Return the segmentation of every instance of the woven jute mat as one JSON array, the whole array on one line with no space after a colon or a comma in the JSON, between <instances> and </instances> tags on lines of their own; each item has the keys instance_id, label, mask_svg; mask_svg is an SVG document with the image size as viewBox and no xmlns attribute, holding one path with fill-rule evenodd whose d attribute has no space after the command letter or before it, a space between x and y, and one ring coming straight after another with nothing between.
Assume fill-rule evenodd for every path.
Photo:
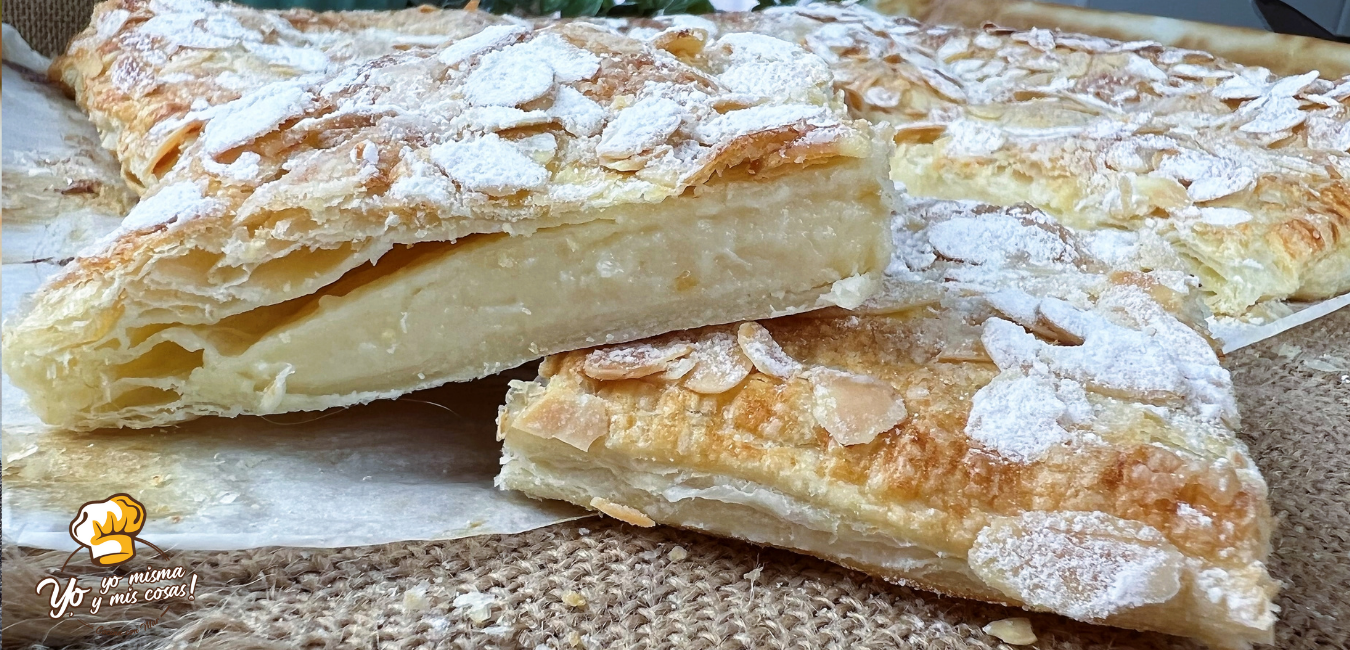
<instances>
[{"instance_id":1,"label":"woven jute mat","mask_svg":"<svg viewBox=\"0 0 1350 650\"><path fill-rule=\"evenodd\" d=\"M563 648L898 648L941 649L1005 647L979 629L986 623L1023 612L911 591L815 559L667 528L641 529L594 517L520 535L330 550L275 548L230 552L179 552L149 566L186 565L200 577L196 600L169 608L133 607L53 621L32 586L65 560L65 554L6 548L2 560L4 646L171 648L427 648L452 647ZM1232 355L1226 360L1237 385L1245 438L1268 481L1277 524L1270 572L1284 582L1276 647L1288 649L1350 648L1350 369L1350 308ZM8 0L3 13L39 51L54 55L87 19L92 0ZM1043 649L1193 648L1177 638L1084 625L1050 615L1030 615ZM455 597L471 592L486 594L493 602L476 608L454 606Z\"/></svg>"}]
</instances>

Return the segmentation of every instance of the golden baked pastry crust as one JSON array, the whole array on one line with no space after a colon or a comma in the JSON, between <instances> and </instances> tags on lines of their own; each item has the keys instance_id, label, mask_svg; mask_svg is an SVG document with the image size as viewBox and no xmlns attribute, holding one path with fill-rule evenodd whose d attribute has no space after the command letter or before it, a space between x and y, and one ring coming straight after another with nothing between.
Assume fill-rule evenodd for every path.
<instances>
[{"instance_id":1,"label":"golden baked pastry crust","mask_svg":"<svg viewBox=\"0 0 1350 650\"><path fill-rule=\"evenodd\" d=\"M1004 206L1028 201L1076 228L1150 229L1170 240L1211 294L1205 301L1217 315L1238 317L1264 301L1327 298L1350 290L1350 218L1346 179L1350 177L1350 76L1335 80L1309 73L1280 78L1263 68L1241 66L1200 51L1166 47L1150 41L1123 42L1043 29L973 28L923 24L911 19L883 16L861 8L817 4L711 17L711 29L761 32L799 43L829 62L856 115L897 128L893 175L912 195L977 200ZM658 19L639 22L628 32L645 38L699 26Z\"/></svg>"},{"instance_id":2,"label":"golden baked pastry crust","mask_svg":"<svg viewBox=\"0 0 1350 650\"><path fill-rule=\"evenodd\" d=\"M1052 31L931 26L854 7L812 5L741 14L594 22L625 32L695 63L703 41L727 32L755 32L793 41L825 59L856 115L898 128L893 174L915 195L1010 204L1027 201L1078 227L1150 228L1172 241L1211 294L1205 302L1219 316L1244 317L1287 298L1318 300L1350 290L1350 246L1345 177L1350 176L1350 76L1334 82L1308 75L1273 79L1265 69L1240 66L1201 52L1140 41L1125 43ZM246 23L288 21L300 30L292 48L336 62L360 60L398 49L426 47L427 25L455 35L501 19L472 11L457 19L452 12L421 10L372 17L362 13L271 13L231 8ZM139 62L137 50L121 51L105 36L108 11L104 10L55 69L78 93L107 138L116 138L129 179L152 182L156 163L174 150L164 135L114 116L150 114L179 117L187 110L185 98L163 103L154 111L142 111L126 96L106 90L111 74L86 79L96 53L115 48L121 58ZM240 46L228 58L236 65L292 77L303 72ZM192 95L210 98L237 95L215 76L195 79ZM171 66L189 67L217 54L185 49L171 57ZM940 2L925 12L971 14ZM324 36L305 40L306 29ZM263 41L281 37L261 31Z\"/></svg>"},{"instance_id":3,"label":"golden baked pastry crust","mask_svg":"<svg viewBox=\"0 0 1350 650\"><path fill-rule=\"evenodd\" d=\"M696 61L684 62L633 39L585 24L491 26L475 12L437 14L473 37L341 62L329 59L313 74L278 73L259 62L277 58L278 15L191 1L169 3L128 1L105 4L65 65L83 102L112 131L129 174L153 184L116 234L70 264L4 332L4 366L46 421L68 427L151 426L204 414L264 413L340 405L487 374L550 352L739 318L736 313L774 314L862 300L887 256L883 236L890 200L884 160L867 122L850 120L821 60L781 41L747 34L712 42ZM303 341L356 339L345 362L311 349L303 362L289 357ZM356 14L381 33L406 27L418 14ZM129 94L118 79L126 61L152 82ZM349 19L282 13L319 32ZM237 98L213 94L231 74L245 79ZM212 98L184 108L177 85ZM766 60L782 78L755 76ZM683 291L689 308L671 313ZM319 53L296 46L287 56Z\"/></svg>"},{"instance_id":4,"label":"golden baked pastry crust","mask_svg":"<svg viewBox=\"0 0 1350 650\"><path fill-rule=\"evenodd\" d=\"M875 7L882 12L912 17L929 23L962 25L976 29L987 23L1021 30L1040 28L1087 34L1125 41L1145 40L1156 41L1168 46L1209 52L1244 65L1266 67L1280 75L1296 75L1315 69L1332 78L1350 75L1350 47L1328 40L1192 21L1022 0L1000 0L994 3L975 0L880 0Z\"/></svg>"},{"instance_id":5,"label":"golden baked pastry crust","mask_svg":"<svg viewBox=\"0 0 1350 650\"><path fill-rule=\"evenodd\" d=\"M935 591L1064 614L1081 620L1189 636L1226 648L1271 640L1276 585L1265 571L1271 523L1264 482L1231 428L1237 423L1230 379L1197 327L1195 295L1172 271L1131 272L1141 259L1109 261L1095 255L1097 235L1065 229L1034 209L918 201L905 205L895 229L896 256L881 294L853 313L835 310L675 334L646 341L549 357L541 367L541 380L515 383L498 420L506 460L498 484L539 498L564 499L589 508L594 498L629 508L652 520L806 552L895 581Z\"/></svg>"}]
</instances>

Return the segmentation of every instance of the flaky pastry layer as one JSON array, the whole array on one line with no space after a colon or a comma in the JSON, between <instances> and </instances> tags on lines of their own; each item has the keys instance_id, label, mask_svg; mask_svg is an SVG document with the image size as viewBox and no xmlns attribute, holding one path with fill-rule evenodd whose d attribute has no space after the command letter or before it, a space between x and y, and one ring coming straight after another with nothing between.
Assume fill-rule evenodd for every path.
<instances>
[{"instance_id":1,"label":"flaky pastry layer","mask_svg":"<svg viewBox=\"0 0 1350 650\"><path fill-rule=\"evenodd\" d=\"M563 499L641 525L665 523L802 551L918 588L1063 614L1080 620L1195 637L1218 647L1238 647L1271 640L1276 584L1265 571L1271 524L1264 481L1233 431L1238 422L1232 385L1198 322L1197 294L1180 271L1129 271L1155 252L1149 242L1134 242L1130 260L1103 260L1099 235L1066 228L1035 209L937 201L909 201L892 229L897 250L882 291L853 313L835 310L689 332L547 358L538 381L514 383L498 421L505 457L499 485L541 498Z\"/></svg>"}]
</instances>

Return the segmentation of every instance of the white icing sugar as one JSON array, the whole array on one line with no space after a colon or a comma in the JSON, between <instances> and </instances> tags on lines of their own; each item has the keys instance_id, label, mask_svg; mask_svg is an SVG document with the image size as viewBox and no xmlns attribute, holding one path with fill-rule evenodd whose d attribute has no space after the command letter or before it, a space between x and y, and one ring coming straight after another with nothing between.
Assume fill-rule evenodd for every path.
<instances>
[{"instance_id":1,"label":"white icing sugar","mask_svg":"<svg viewBox=\"0 0 1350 650\"><path fill-rule=\"evenodd\" d=\"M1350 151L1350 125L1337 120L1321 116L1312 116L1307 120L1305 130L1307 143L1310 148L1341 152Z\"/></svg>"},{"instance_id":2,"label":"white icing sugar","mask_svg":"<svg viewBox=\"0 0 1350 650\"><path fill-rule=\"evenodd\" d=\"M437 205L444 205L451 202L450 185L447 177L437 168L411 155L411 151L406 148L401 156L409 164L409 173L397 179L390 188L389 195L394 199L426 202Z\"/></svg>"},{"instance_id":3,"label":"white icing sugar","mask_svg":"<svg viewBox=\"0 0 1350 650\"><path fill-rule=\"evenodd\" d=\"M993 308L1003 315L1024 326L1031 326L1035 324L1038 318L1039 299L1020 289L1014 288L1009 288L986 294L985 298Z\"/></svg>"},{"instance_id":4,"label":"white icing sugar","mask_svg":"<svg viewBox=\"0 0 1350 650\"><path fill-rule=\"evenodd\" d=\"M1126 66L1124 67L1124 71L1138 78L1153 81L1166 81L1169 75L1149 60L1135 54L1129 54Z\"/></svg>"},{"instance_id":5,"label":"white icing sugar","mask_svg":"<svg viewBox=\"0 0 1350 650\"><path fill-rule=\"evenodd\" d=\"M1076 254L1071 247L1054 234L1038 227L1026 225L1016 218L1001 213L992 213L975 217L959 217L936 223L928 227L928 239L937 253L946 258L978 265L1004 266L1010 261L1018 261L1037 266L1049 266L1057 262L1070 262L1076 258Z\"/></svg>"},{"instance_id":6,"label":"white icing sugar","mask_svg":"<svg viewBox=\"0 0 1350 650\"><path fill-rule=\"evenodd\" d=\"M1074 436L1059 423L1068 408L1058 397L1054 385L1045 378L1027 376L1014 371L1003 373L974 394L965 432L968 436L1006 459L1021 463L1032 462L1040 458L1052 447L1069 441Z\"/></svg>"},{"instance_id":7,"label":"white icing sugar","mask_svg":"<svg viewBox=\"0 0 1350 650\"><path fill-rule=\"evenodd\" d=\"M211 157L246 144L278 128L282 123L301 115L314 106L313 95L302 85L294 81L287 81L268 84L233 101L209 110L210 116L201 138L203 150Z\"/></svg>"},{"instance_id":8,"label":"white icing sugar","mask_svg":"<svg viewBox=\"0 0 1350 650\"><path fill-rule=\"evenodd\" d=\"M255 180L260 172L259 164L261 160L261 156L255 152L247 151L240 154L234 162L227 165L220 163L209 157L203 157L201 161L204 169L213 174L239 181L248 181Z\"/></svg>"},{"instance_id":9,"label":"white icing sugar","mask_svg":"<svg viewBox=\"0 0 1350 650\"><path fill-rule=\"evenodd\" d=\"M1016 369L1029 370L1037 366L1039 355L1043 345L1038 339L1024 330L1021 326L999 318L991 318L985 322L981 338L982 345L991 359L1000 370L1009 370ZM1034 322L1034 304L1032 305L1033 317L1031 322Z\"/></svg>"},{"instance_id":10,"label":"white icing sugar","mask_svg":"<svg viewBox=\"0 0 1350 650\"><path fill-rule=\"evenodd\" d=\"M123 9L116 9L102 14L96 26L96 36L101 39L107 39L120 31L130 16L130 12Z\"/></svg>"},{"instance_id":11,"label":"white icing sugar","mask_svg":"<svg viewBox=\"0 0 1350 650\"><path fill-rule=\"evenodd\" d=\"M948 125L945 134L948 139L946 152L951 155L976 157L989 155L1001 148L1006 142L1007 138L1001 129L972 120L960 119Z\"/></svg>"},{"instance_id":12,"label":"white icing sugar","mask_svg":"<svg viewBox=\"0 0 1350 650\"><path fill-rule=\"evenodd\" d=\"M130 210L120 225L119 231L128 232L141 230L198 217L207 216L220 210L223 206L219 200L204 197L196 183L185 181L164 186L153 194L143 199Z\"/></svg>"},{"instance_id":13,"label":"white icing sugar","mask_svg":"<svg viewBox=\"0 0 1350 650\"><path fill-rule=\"evenodd\" d=\"M819 92L820 87L831 84L833 75L825 61L792 43L772 37L750 33L733 33L722 36L715 44L714 48L730 52L726 68L716 76L717 80L732 92L762 98L784 98L790 101L799 101Z\"/></svg>"},{"instance_id":14,"label":"white icing sugar","mask_svg":"<svg viewBox=\"0 0 1350 650\"><path fill-rule=\"evenodd\" d=\"M1214 96L1222 100L1251 99L1261 96L1264 91L1262 87L1241 76L1233 76L1216 86L1212 92Z\"/></svg>"},{"instance_id":15,"label":"white icing sugar","mask_svg":"<svg viewBox=\"0 0 1350 650\"><path fill-rule=\"evenodd\" d=\"M1270 134L1288 130L1300 124L1306 119L1308 114L1301 110L1299 102L1291 97L1277 96L1271 96L1260 104L1260 108L1251 120L1242 125L1239 129L1244 132L1256 134ZM1248 105L1256 105L1255 101Z\"/></svg>"},{"instance_id":16,"label":"white icing sugar","mask_svg":"<svg viewBox=\"0 0 1350 650\"><path fill-rule=\"evenodd\" d=\"M331 61L325 53L313 48L292 46L283 44L277 45L245 41L244 46L249 52L267 61L272 64L285 66L306 72L323 72L331 67Z\"/></svg>"},{"instance_id":17,"label":"white icing sugar","mask_svg":"<svg viewBox=\"0 0 1350 650\"><path fill-rule=\"evenodd\" d=\"M1153 174L1191 183L1187 190L1192 201L1199 202L1211 201L1252 187L1257 179L1253 169L1229 159L1193 150L1183 150L1162 160Z\"/></svg>"},{"instance_id":18,"label":"white icing sugar","mask_svg":"<svg viewBox=\"0 0 1350 650\"><path fill-rule=\"evenodd\" d=\"M815 118L829 117L828 110L823 107L795 104L762 105L744 109L729 111L700 123L696 129L696 138L705 145L728 141L738 137L788 126Z\"/></svg>"},{"instance_id":19,"label":"white icing sugar","mask_svg":"<svg viewBox=\"0 0 1350 650\"><path fill-rule=\"evenodd\" d=\"M1311 71L1301 75L1286 77L1278 81L1271 86L1267 94L1272 97L1281 97L1290 98L1295 96L1318 80L1320 75L1319 71Z\"/></svg>"},{"instance_id":20,"label":"white icing sugar","mask_svg":"<svg viewBox=\"0 0 1350 650\"><path fill-rule=\"evenodd\" d=\"M562 83L574 83L592 78L599 72L600 60L594 54L570 44L557 35L545 33L523 45L535 57L537 62L545 63L553 70L556 80Z\"/></svg>"},{"instance_id":21,"label":"white icing sugar","mask_svg":"<svg viewBox=\"0 0 1350 650\"><path fill-rule=\"evenodd\" d=\"M454 42L437 54L437 59L442 63L449 66L454 66L476 55L517 40L520 36L530 31L527 27L519 25L491 25L477 33Z\"/></svg>"},{"instance_id":22,"label":"white icing sugar","mask_svg":"<svg viewBox=\"0 0 1350 650\"><path fill-rule=\"evenodd\" d=\"M136 29L137 33L162 39L173 46L197 49L223 49L234 45L238 40L212 34L198 23L205 18L207 14L177 12L156 14Z\"/></svg>"},{"instance_id":23,"label":"white icing sugar","mask_svg":"<svg viewBox=\"0 0 1350 650\"><path fill-rule=\"evenodd\" d=\"M558 148L557 138L552 133L539 133L514 141L513 144L523 153L539 164L545 164L554 158Z\"/></svg>"},{"instance_id":24,"label":"white icing sugar","mask_svg":"<svg viewBox=\"0 0 1350 650\"><path fill-rule=\"evenodd\" d=\"M1048 362L1053 373L1084 383L1095 391L1114 396L1150 401L1187 395L1185 377L1170 354L1147 334L1103 322L1087 332L1083 344L1078 346L1047 346L1042 351L1042 359Z\"/></svg>"},{"instance_id":25,"label":"white icing sugar","mask_svg":"<svg viewBox=\"0 0 1350 650\"><path fill-rule=\"evenodd\" d=\"M891 221L893 249L892 258L885 272L888 276L897 276L912 272L928 270L937 259L927 238L927 233L917 227L922 223L917 220L907 219L898 213Z\"/></svg>"},{"instance_id":26,"label":"white icing sugar","mask_svg":"<svg viewBox=\"0 0 1350 650\"><path fill-rule=\"evenodd\" d=\"M1133 231L1113 229L1110 228L1080 233L1090 255L1112 267L1121 267L1133 260L1139 255L1141 243L1139 234Z\"/></svg>"},{"instance_id":27,"label":"white icing sugar","mask_svg":"<svg viewBox=\"0 0 1350 650\"><path fill-rule=\"evenodd\" d=\"M589 137L599 132L606 116L606 110L597 103L570 86L560 86L556 92L553 105L549 110L549 114L560 121L564 129L570 134L580 137Z\"/></svg>"},{"instance_id":28,"label":"white icing sugar","mask_svg":"<svg viewBox=\"0 0 1350 650\"><path fill-rule=\"evenodd\" d=\"M596 152L604 160L624 160L665 142L679 127L688 114L685 108L673 100L655 95L651 95L618 112L617 116L607 124L603 131Z\"/></svg>"},{"instance_id":29,"label":"white icing sugar","mask_svg":"<svg viewBox=\"0 0 1350 650\"><path fill-rule=\"evenodd\" d=\"M1069 379L1061 378L1055 382L1057 396L1066 405L1065 416L1068 425L1084 426L1089 425L1095 416L1095 410L1087 396L1087 392L1082 384Z\"/></svg>"},{"instance_id":30,"label":"white icing sugar","mask_svg":"<svg viewBox=\"0 0 1350 650\"><path fill-rule=\"evenodd\" d=\"M479 132L492 132L545 123L552 121L552 117L544 111L527 111L507 106L477 106L471 107L451 121L451 126Z\"/></svg>"},{"instance_id":31,"label":"white icing sugar","mask_svg":"<svg viewBox=\"0 0 1350 650\"><path fill-rule=\"evenodd\" d=\"M510 143L495 134L488 134L479 138L448 142L433 147L428 151L432 161L466 191L480 192L492 196L501 196L513 194L522 190L538 190L546 185L550 176L548 170L535 162Z\"/></svg>"},{"instance_id":32,"label":"white icing sugar","mask_svg":"<svg viewBox=\"0 0 1350 650\"><path fill-rule=\"evenodd\" d=\"M1200 222L1217 226L1234 226L1253 220L1253 215L1249 212L1238 208L1216 207L1203 207L1198 209Z\"/></svg>"},{"instance_id":33,"label":"white icing sugar","mask_svg":"<svg viewBox=\"0 0 1350 650\"><path fill-rule=\"evenodd\" d=\"M554 84L554 72L549 66L540 61L535 50L523 42L484 55L465 81L464 89L465 97L471 104L481 106L493 105L513 107L542 97L552 89Z\"/></svg>"},{"instance_id":34,"label":"white icing sugar","mask_svg":"<svg viewBox=\"0 0 1350 650\"><path fill-rule=\"evenodd\" d=\"M1043 608L1081 620L1096 621L1116 613L1149 604L1167 602L1180 591L1184 557L1155 528L1098 512L1030 512L1023 513L1015 523L1017 532L1009 534L999 526L990 526L980 532L968 558L972 566L984 579L998 583L1001 589L1031 606Z\"/></svg>"}]
</instances>

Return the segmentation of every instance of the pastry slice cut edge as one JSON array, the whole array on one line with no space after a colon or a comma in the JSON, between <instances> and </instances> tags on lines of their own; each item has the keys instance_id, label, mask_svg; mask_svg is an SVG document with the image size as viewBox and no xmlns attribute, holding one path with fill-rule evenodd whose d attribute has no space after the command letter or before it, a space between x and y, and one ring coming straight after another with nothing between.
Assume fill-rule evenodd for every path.
<instances>
[{"instance_id":1,"label":"pastry slice cut edge","mask_svg":"<svg viewBox=\"0 0 1350 650\"><path fill-rule=\"evenodd\" d=\"M906 585L951 595L1057 613L1079 620L1197 638L1215 647L1234 648L1272 641L1277 584L1266 571L1271 523L1264 481L1235 434L1231 384L1203 337L1186 326L1172 294L1146 274L1110 271L1060 293L1036 297L1011 285L970 290L888 277L882 294L854 313L834 310L666 335L645 341L549 357L535 382L514 382L498 420L504 458L497 485L538 498L565 500L641 526L668 524L802 552Z\"/></svg>"},{"instance_id":2,"label":"pastry slice cut edge","mask_svg":"<svg viewBox=\"0 0 1350 650\"><path fill-rule=\"evenodd\" d=\"M849 120L826 74L803 75L793 96L751 96L734 89L734 80L756 65L754 41L712 43L698 68L632 39L580 24L532 28L515 24L443 47L397 52L311 76L262 83L238 99L177 121L200 129L116 232L71 263L5 325L4 369L44 422L70 429L160 426L204 415L263 414L344 406L485 375L555 352L710 324L859 303L870 294L890 254L885 237L892 192L882 142L866 122ZM776 49L777 64L819 72L825 65L800 48ZM527 59L537 74L514 85L496 78Z\"/></svg>"}]
</instances>

